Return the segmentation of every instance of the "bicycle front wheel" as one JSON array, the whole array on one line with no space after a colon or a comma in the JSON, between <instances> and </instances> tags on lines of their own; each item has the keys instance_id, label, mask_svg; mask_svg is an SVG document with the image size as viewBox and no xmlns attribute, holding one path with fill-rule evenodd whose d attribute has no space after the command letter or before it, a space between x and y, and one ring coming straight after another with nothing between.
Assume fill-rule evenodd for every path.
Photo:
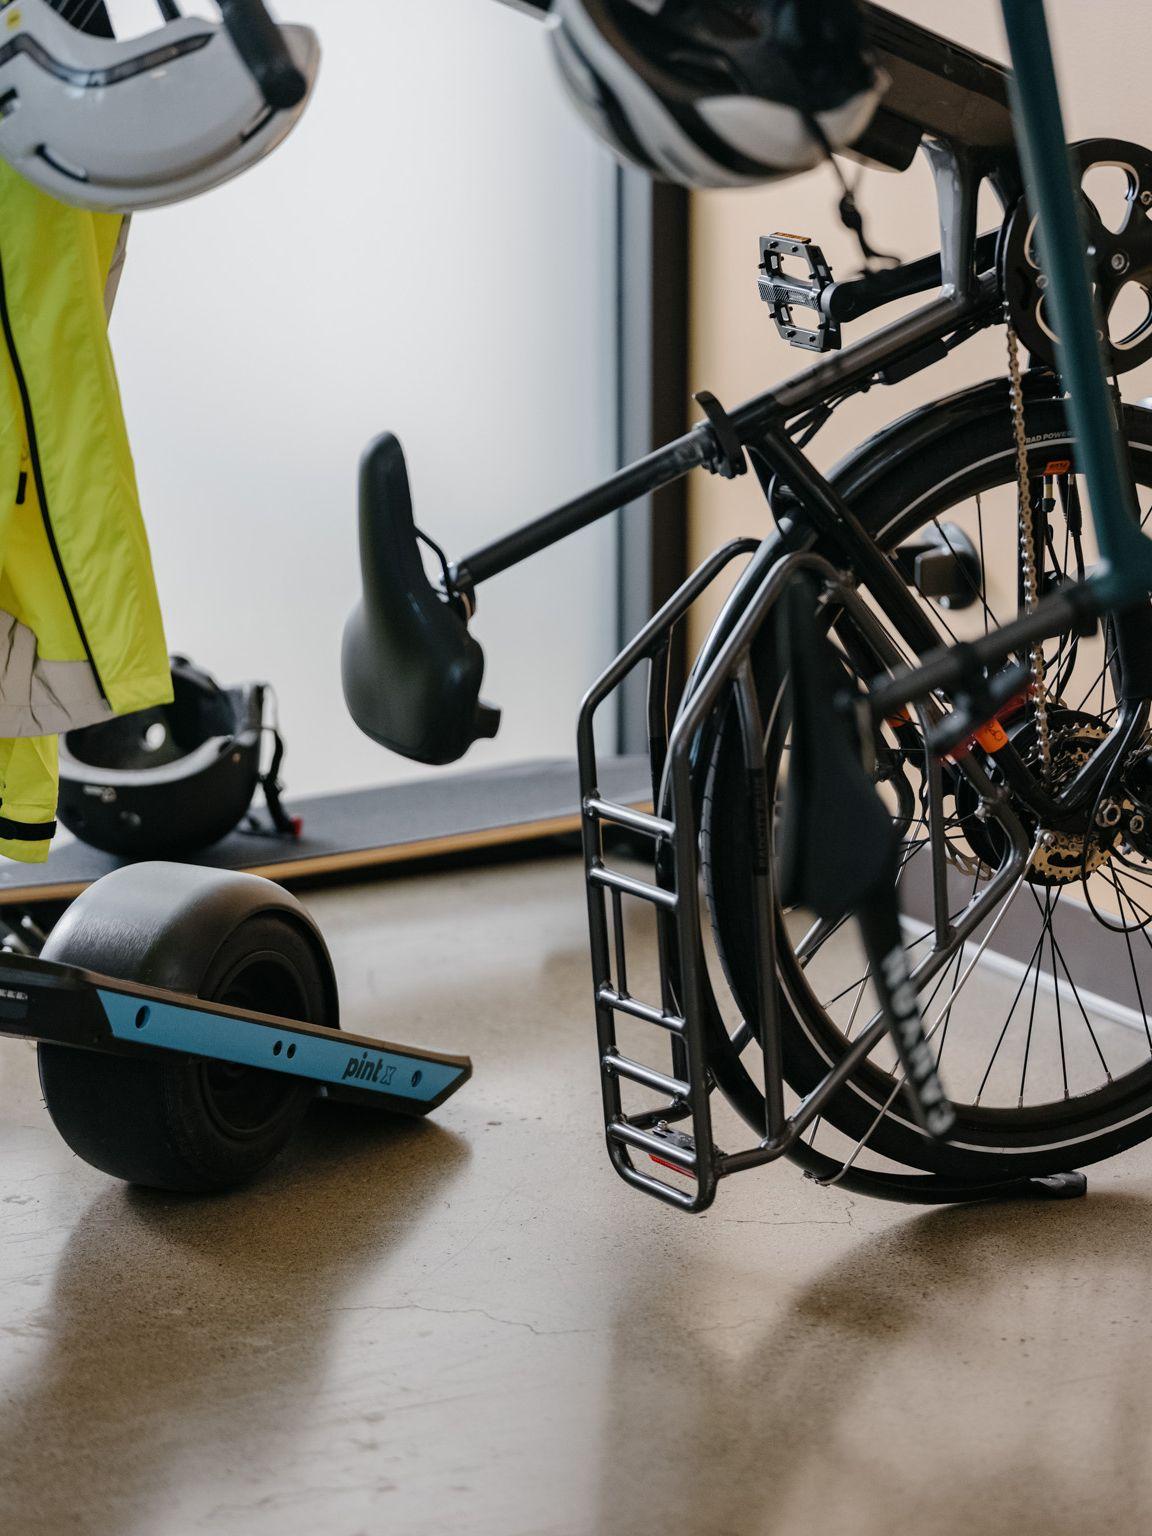
<instances>
[{"instance_id":1,"label":"bicycle front wheel","mask_svg":"<svg viewBox=\"0 0 1152 1536\"><path fill-rule=\"evenodd\" d=\"M907 1113L894 1049L879 1047L830 1103L820 1132L838 1156L854 1147L909 1167L972 1182L1041 1175L1102 1159L1152 1135L1152 747L1145 729L1124 754L1125 772L1110 785L1107 810L1117 821L1102 831L1091 816L1085 827L1047 831L1021 804L1012 807L1045 848L1025 878L992 902L967 941L956 939L920 995L958 1117L954 1138L944 1145L926 1138ZM1015 616L1020 601L1015 441L1005 402L925 442L921 433L886 435L872 462L856 459L847 491L858 518L888 553L927 534L965 553L956 565L968 590L953 593L950 607L916 594L944 640L970 638ZM960 774L948 768L934 790L914 725L886 726L879 745L879 776L902 833L900 889L911 965L941 946L933 927L931 818L941 818L948 843L943 877L954 922L984 896L1004 852L1003 839ZM778 912L778 969L785 1080L801 1096L811 1091L876 1015L876 999L853 924L824 926ZM727 981L746 1019L755 1024L756 962L743 773L734 719L723 717L716 731L704 800L704 863L713 926ZM1050 785L1058 790L1115 727L1118 711L1109 625L1095 639L1066 634L1047 647ZM1073 578L1096 558L1089 528L1079 535L1080 500L1074 450L1061 402L1045 399L1028 405L1029 467L1046 582ZM1152 515L1152 412L1127 407L1124 422L1146 518ZM1021 755L1036 763L1042 748L1035 706L1026 702L1004 725ZM779 790L787 775L789 740L784 720L766 741L769 781ZM863 676L861 641L841 614L831 630L844 662ZM767 719L777 690L767 634L761 644L760 673ZM1148 777L1150 810L1140 835L1143 782ZM852 563L843 552L826 551L839 566Z\"/></svg>"}]
</instances>

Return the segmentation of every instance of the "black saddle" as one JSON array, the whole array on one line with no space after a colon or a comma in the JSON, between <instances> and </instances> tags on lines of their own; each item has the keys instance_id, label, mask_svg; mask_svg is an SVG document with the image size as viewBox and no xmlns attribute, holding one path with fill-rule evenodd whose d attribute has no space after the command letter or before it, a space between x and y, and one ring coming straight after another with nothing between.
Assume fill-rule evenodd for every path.
<instances>
[{"instance_id":1,"label":"black saddle","mask_svg":"<svg viewBox=\"0 0 1152 1536\"><path fill-rule=\"evenodd\" d=\"M358 727L373 740L410 759L439 766L460 759L475 740L496 735L501 712L479 701L484 671L484 651L469 632L461 602L435 587L426 574L414 522L411 495L402 444L392 434L383 434L365 451L360 470L360 544L363 596L345 627L342 662L343 687L348 708Z\"/></svg>"}]
</instances>

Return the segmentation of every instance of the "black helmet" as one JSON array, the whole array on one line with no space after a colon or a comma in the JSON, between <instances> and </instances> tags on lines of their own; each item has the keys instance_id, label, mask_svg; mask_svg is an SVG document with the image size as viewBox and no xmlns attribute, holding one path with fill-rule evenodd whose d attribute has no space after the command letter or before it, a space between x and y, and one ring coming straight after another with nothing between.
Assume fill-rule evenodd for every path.
<instances>
[{"instance_id":1,"label":"black helmet","mask_svg":"<svg viewBox=\"0 0 1152 1536\"><path fill-rule=\"evenodd\" d=\"M258 786L262 784L276 831L294 835L300 828L282 810L277 777L284 750L277 731L270 727L276 745L268 772L260 772L267 684L251 683L222 690L211 676L181 656L171 658L174 702L67 733L61 740L59 821L79 838L97 848L125 858L168 858L206 848L236 828L248 811Z\"/></svg>"},{"instance_id":2,"label":"black helmet","mask_svg":"<svg viewBox=\"0 0 1152 1536\"><path fill-rule=\"evenodd\" d=\"M876 109L886 81L868 60L856 0L555 0L554 50L567 87L585 118L619 155L666 179L699 188L750 185L812 168L831 151L848 147L864 133Z\"/></svg>"}]
</instances>

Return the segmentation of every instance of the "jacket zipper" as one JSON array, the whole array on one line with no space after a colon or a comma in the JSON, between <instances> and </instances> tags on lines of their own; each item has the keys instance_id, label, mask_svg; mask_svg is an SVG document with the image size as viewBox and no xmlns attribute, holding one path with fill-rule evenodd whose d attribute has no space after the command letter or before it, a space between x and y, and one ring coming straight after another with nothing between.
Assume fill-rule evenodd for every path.
<instances>
[{"instance_id":1,"label":"jacket zipper","mask_svg":"<svg viewBox=\"0 0 1152 1536\"><path fill-rule=\"evenodd\" d=\"M0 324L21 399L32 472L40 507L43 525L56 570L83 648L101 696L106 700L107 696L78 608L64 565L53 529L43 476L33 413L26 380L14 338L9 309L2 255L0 255Z\"/></svg>"}]
</instances>

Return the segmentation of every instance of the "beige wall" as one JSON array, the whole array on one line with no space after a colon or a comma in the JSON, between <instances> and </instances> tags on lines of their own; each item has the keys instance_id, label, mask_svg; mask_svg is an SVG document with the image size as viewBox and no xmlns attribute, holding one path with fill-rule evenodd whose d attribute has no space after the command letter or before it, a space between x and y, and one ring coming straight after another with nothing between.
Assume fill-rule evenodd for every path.
<instances>
[{"instance_id":1,"label":"beige wall","mask_svg":"<svg viewBox=\"0 0 1152 1536\"><path fill-rule=\"evenodd\" d=\"M836 183L828 170L823 171L749 192L696 194L692 212L691 388L712 390L727 404L736 404L806 366L812 357L781 342L755 288L759 237L778 229L808 233L822 246L839 276L859 269L859 252L838 222ZM1071 138L1110 136L1152 144L1152 86L1147 65L1152 52L1152 10L1145 0L1049 0ZM813 456L820 465L830 465L868 434L919 403L1005 370L1003 332L976 337L942 366L892 389L878 388L841 409L813 445ZM858 197L875 247L910 260L937 248L933 192L927 168L920 159L905 175L865 172ZM690 556L698 561L725 537L765 531L771 523L752 475L732 483L696 474L690 490ZM996 57L1005 57L997 0L889 0L889 8ZM1152 363L1124 378L1125 395L1133 399L1152 393ZM865 335L873 318L845 329L847 341ZM988 198L982 227L992 227L995 202ZM887 323L898 311L886 308L879 323Z\"/></svg>"}]
</instances>

